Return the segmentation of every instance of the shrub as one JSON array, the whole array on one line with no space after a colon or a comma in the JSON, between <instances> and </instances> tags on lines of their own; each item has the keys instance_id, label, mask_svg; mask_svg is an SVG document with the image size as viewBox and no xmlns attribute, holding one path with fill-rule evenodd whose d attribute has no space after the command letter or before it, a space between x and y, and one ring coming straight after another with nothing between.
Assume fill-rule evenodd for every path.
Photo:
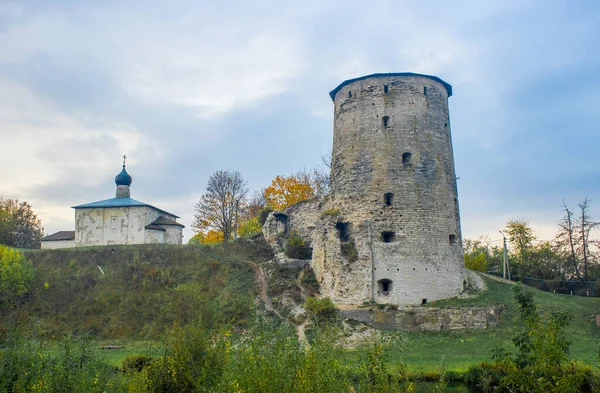
<instances>
[{"instance_id":1,"label":"shrub","mask_svg":"<svg viewBox=\"0 0 600 393\"><path fill-rule=\"evenodd\" d=\"M319 293L319 284L312 268L308 267L304 269L301 281L301 286L307 291L309 296Z\"/></svg>"},{"instance_id":2,"label":"shrub","mask_svg":"<svg viewBox=\"0 0 600 393\"><path fill-rule=\"evenodd\" d=\"M349 240L351 241L341 243L341 250L342 254L347 260L349 263L356 262L358 259L358 253L355 244L353 240Z\"/></svg>"},{"instance_id":3,"label":"shrub","mask_svg":"<svg viewBox=\"0 0 600 393\"><path fill-rule=\"evenodd\" d=\"M30 291L34 277L34 270L32 264L24 258L20 252L12 248L0 245L0 309L11 306Z\"/></svg>"},{"instance_id":4,"label":"shrub","mask_svg":"<svg viewBox=\"0 0 600 393\"><path fill-rule=\"evenodd\" d=\"M261 228L265 223L268 216L268 215L274 210L268 207L264 207L259 213L258 218L258 223L260 224Z\"/></svg>"},{"instance_id":5,"label":"shrub","mask_svg":"<svg viewBox=\"0 0 600 393\"><path fill-rule=\"evenodd\" d=\"M312 258L312 250L305 242L302 238L295 233L292 233L289 238L285 247L285 255L291 258L295 259L308 260Z\"/></svg>"},{"instance_id":6,"label":"shrub","mask_svg":"<svg viewBox=\"0 0 600 393\"><path fill-rule=\"evenodd\" d=\"M465 267L476 271L485 272L487 271L488 264L487 262L485 253L481 252L481 253L475 255L465 254L464 257Z\"/></svg>"},{"instance_id":7,"label":"shrub","mask_svg":"<svg viewBox=\"0 0 600 393\"><path fill-rule=\"evenodd\" d=\"M340 213L339 209L331 208L332 209L328 209L324 211L323 210L322 216L328 216L335 217L339 215Z\"/></svg>"},{"instance_id":8,"label":"shrub","mask_svg":"<svg viewBox=\"0 0 600 393\"><path fill-rule=\"evenodd\" d=\"M122 367L123 372L127 373L136 372L140 372L144 369L149 366L153 359L147 355L131 355L125 358L123 362Z\"/></svg>"},{"instance_id":9,"label":"shrub","mask_svg":"<svg viewBox=\"0 0 600 393\"><path fill-rule=\"evenodd\" d=\"M312 297L308 297L305 302L304 307L313 318L319 323L327 322L331 321L335 319L337 315L337 309L334 303L328 298L319 299Z\"/></svg>"}]
</instances>

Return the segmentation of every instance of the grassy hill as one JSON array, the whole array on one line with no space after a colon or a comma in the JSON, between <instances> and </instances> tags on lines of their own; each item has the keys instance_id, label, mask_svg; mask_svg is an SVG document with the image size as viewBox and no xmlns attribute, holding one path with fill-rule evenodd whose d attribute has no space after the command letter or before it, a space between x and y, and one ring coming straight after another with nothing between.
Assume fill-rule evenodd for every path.
<instances>
[{"instance_id":1,"label":"grassy hill","mask_svg":"<svg viewBox=\"0 0 600 393\"><path fill-rule=\"evenodd\" d=\"M213 325L226 324L243 329L256 308L257 291L254 287L254 270L250 263L261 263L273 258L270 249L260 237L217 246L179 246L157 245L101 247L80 249L32 251L25 254L36 267L34 291L20 306L4 314L0 322L0 338L17 328L32 335L51 339L70 334L87 334L106 342L115 341L127 343L127 348L110 352L111 362L117 366L128 353L157 353L164 331L176 323L182 324L199 317ZM470 365L490 359L490 351L500 345L513 351L512 338L522 327L510 285L486 278L488 290L477 297L466 299L452 299L431 303L428 307L445 306L504 305L499 326L485 330L400 333L401 340L395 340L388 352L392 362L404 358L412 372L427 372L435 370L443 357L448 370L466 370ZM546 293L531 288L540 310L547 314L556 309L569 309L573 314L573 321L567 330L574 358L596 365L600 330L595 323L596 314L600 314L600 299ZM291 297L300 297L297 272L275 270L272 265L266 276L271 278L267 291L277 307L279 297L288 287ZM360 357L360 353L348 352L342 361L351 363Z\"/></svg>"},{"instance_id":2,"label":"grassy hill","mask_svg":"<svg viewBox=\"0 0 600 393\"><path fill-rule=\"evenodd\" d=\"M511 290L512 285L497 281L486 277L487 291L478 296L468 299L449 299L431 303L428 307L503 305L499 326L483 330L407 333L401 348L405 359L412 370L432 370L443 357L449 370L466 370L469 365L490 359L491 350L499 346L514 351L512 339L516 333L524 329L518 315L518 307ZM566 332L571 344L571 356L588 364L597 364L600 333L600 329L596 324L596 315L600 314L600 298L582 297L544 292L533 288L527 288L532 291L539 310L547 316L554 310L563 309L570 310L573 318Z\"/></svg>"},{"instance_id":3,"label":"grassy hill","mask_svg":"<svg viewBox=\"0 0 600 393\"><path fill-rule=\"evenodd\" d=\"M121 339L152 340L159 339L166 329L176 323L184 324L198 315L215 323L243 324L254 304L254 272L249 262L265 261L273 256L264 241L240 240L223 246L186 246L164 245L114 246L75 249L30 251L25 254L35 267L36 275L32 293L20 306L5 314L0 322L0 333L6 333L17 326L43 338L58 338L70 334L86 334L103 339Z\"/></svg>"}]
</instances>

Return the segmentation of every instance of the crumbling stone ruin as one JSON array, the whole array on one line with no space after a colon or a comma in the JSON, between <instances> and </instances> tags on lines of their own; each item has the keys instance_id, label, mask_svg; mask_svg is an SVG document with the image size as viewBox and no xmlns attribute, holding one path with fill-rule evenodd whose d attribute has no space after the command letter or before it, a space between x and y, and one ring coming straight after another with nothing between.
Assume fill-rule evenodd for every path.
<instances>
[{"instance_id":1,"label":"crumbling stone ruin","mask_svg":"<svg viewBox=\"0 0 600 393\"><path fill-rule=\"evenodd\" d=\"M334 126L330 194L325 198L308 200L270 214L263 228L265 238L273 248L280 263L289 262L282 252L290 235L299 236L312 248L311 265L320 284L321 295L329 297L338 304L355 305L374 302L401 305L417 305L459 295L467 286L467 274L464 265L456 180L449 120L448 97L452 95L452 86L437 77L410 73L371 74L345 81L330 93L334 106Z\"/></svg>"}]
</instances>

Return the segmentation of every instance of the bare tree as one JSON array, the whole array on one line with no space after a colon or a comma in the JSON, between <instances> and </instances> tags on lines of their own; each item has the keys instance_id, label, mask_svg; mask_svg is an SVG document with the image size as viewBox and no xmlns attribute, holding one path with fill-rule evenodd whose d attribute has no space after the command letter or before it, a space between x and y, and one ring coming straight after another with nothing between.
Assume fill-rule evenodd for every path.
<instances>
[{"instance_id":1,"label":"bare tree","mask_svg":"<svg viewBox=\"0 0 600 393\"><path fill-rule=\"evenodd\" d=\"M600 223L594 221L589 212L589 205L590 201L587 196L582 202L578 204L579 210L579 216L576 221L577 227L579 250L584 266L584 280L587 282L588 278L590 255L590 232L600 224Z\"/></svg>"},{"instance_id":2,"label":"bare tree","mask_svg":"<svg viewBox=\"0 0 600 393\"><path fill-rule=\"evenodd\" d=\"M237 224L239 220L240 210L243 206L248 192L247 183L238 171L216 171L209 179L206 192L197 203L195 207L195 213L193 227L198 230L202 230L211 229L223 232L223 240L227 241L236 236Z\"/></svg>"},{"instance_id":3,"label":"bare tree","mask_svg":"<svg viewBox=\"0 0 600 393\"><path fill-rule=\"evenodd\" d=\"M563 199L562 203L565 214L559 223L559 231L555 239L555 242L557 246L568 254L568 263L573 265L575 270L575 276L579 279L581 278L579 270L579 266L577 255L575 249L578 237L576 231L577 231L572 210L568 207Z\"/></svg>"},{"instance_id":4,"label":"bare tree","mask_svg":"<svg viewBox=\"0 0 600 393\"><path fill-rule=\"evenodd\" d=\"M321 153L320 157L323 164L327 168L330 170L331 170L332 162L332 151L330 150L325 153Z\"/></svg>"}]
</instances>

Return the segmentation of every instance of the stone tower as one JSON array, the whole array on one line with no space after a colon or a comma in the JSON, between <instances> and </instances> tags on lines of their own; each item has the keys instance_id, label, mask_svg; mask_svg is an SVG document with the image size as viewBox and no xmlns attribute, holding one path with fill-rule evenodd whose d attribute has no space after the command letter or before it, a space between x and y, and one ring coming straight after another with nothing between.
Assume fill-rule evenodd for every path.
<instances>
[{"instance_id":1,"label":"stone tower","mask_svg":"<svg viewBox=\"0 0 600 393\"><path fill-rule=\"evenodd\" d=\"M369 301L403 305L415 305L458 295L466 286L467 275L464 267L455 171L449 121L448 98L452 93L452 86L437 77L410 73L371 74L343 82L330 93L334 106L334 124L330 195L322 201L308 201L275 214L272 219L284 220L287 232L294 231L309 241L313 249L311 264L320 283L321 294L330 297L339 304L358 304Z\"/></svg>"}]
</instances>

